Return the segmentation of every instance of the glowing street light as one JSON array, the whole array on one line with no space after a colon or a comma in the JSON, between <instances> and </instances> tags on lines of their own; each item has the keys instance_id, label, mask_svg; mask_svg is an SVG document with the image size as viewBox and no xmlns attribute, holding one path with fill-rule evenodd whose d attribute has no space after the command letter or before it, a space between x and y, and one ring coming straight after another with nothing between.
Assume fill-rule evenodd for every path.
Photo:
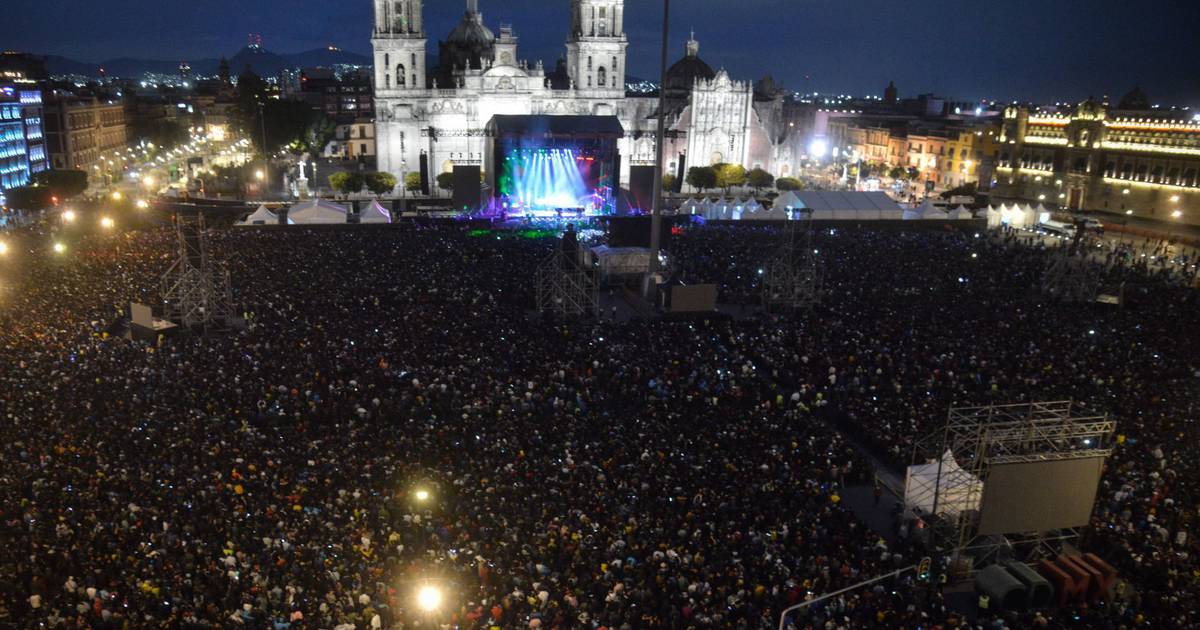
<instances>
[{"instance_id":1,"label":"glowing street light","mask_svg":"<svg viewBox=\"0 0 1200 630\"><path fill-rule=\"evenodd\" d=\"M417 604L424 612L431 613L437 611L441 605L443 598L443 594L441 590L435 586L431 585L425 585L418 590L417 595Z\"/></svg>"},{"instance_id":2,"label":"glowing street light","mask_svg":"<svg viewBox=\"0 0 1200 630\"><path fill-rule=\"evenodd\" d=\"M1177 209L1172 212L1172 217L1177 219L1182 217L1182 211L1178 209Z\"/></svg>"},{"instance_id":3,"label":"glowing street light","mask_svg":"<svg viewBox=\"0 0 1200 630\"><path fill-rule=\"evenodd\" d=\"M1127 215L1133 215L1134 211L1132 209L1128 209L1125 213Z\"/></svg>"},{"instance_id":4,"label":"glowing street light","mask_svg":"<svg viewBox=\"0 0 1200 630\"><path fill-rule=\"evenodd\" d=\"M73 223L77 218L76 213L72 210L65 210L62 216L63 220L68 223Z\"/></svg>"},{"instance_id":5,"label":"glowing street light","mask_svg":"<svg viewBox=\"0 0 1200 630\"><path fill-rule=\"evenodd\" d=\"M60 242L56 242L53 246L53 251L58 254L62 254L66 252L66 246Z\"/></svg>"},{"instance_id":6,"label":"glowing street light","mask_svg":"<svg viewBox=\"0 0 1200 630\"><path fill-rule=\"evenodd\" d=\"M137 208L144 210L149 207L149 203L143 199L139 199L136 204Z\"/></svg>"},{"instance_id":7,"label":"glowing street light","mask_svg":"<svg viewBox=\"0 0 1200 630\"><path fill-rule=\"evenodd\" d=\"M417 501L421 502L425 502L429 500L431 495L429 491L425 489L419 489L413 494Z\"/></svg>"},{"instance_id":8,"label":"glowing street light","mask_svg":"<svg viewBox=\"0 0 1200 630\"><path fill-rule=\"evenodd\" d=\"M8 251L8 246L6 242L0 241L0 256L7 255Z\"/></svg>"},{"instance_id":9,"label":"glowing street light","mask_svg":"<svg viewBox=\"0 0 1200 630\"><path fill-rule=\"evenodd\" d=\"M142 182L146 188L153 188L155 184L155 178L151 175L147 175L143 178Z\"/></svg>"},{"instance_id":10,"label":"glowing street light","mask_svg":"<svg viewBox=\"0 0 1200 630\"><path fill-rule=\"evenodd\" d=\"M115 201L119 201L122 199L122 195L120 191L113 191L111 195L111 198Z\"/></svg>"},{"instance_id":11,"label":"glowing street light","mask_svg":"<svg viewBox=\"0 0 1200 630\"><path fill-rule=\"evenodd\" d=\"M115 221L110 217L105 217L101 218L100 225L105 229L111 229L115 227Z\"/></svg>"},{"instance_id":12,"label":"glowing street light","mask_svg":"<svg viewBox=\"0 0 1200 630\"><path fill-rule=\"evenodd\" d=\"M257 180L261 181L265 179L265 174L263 170L260 169L255 172L255 176Z\"/></svg>"}]
</instances>

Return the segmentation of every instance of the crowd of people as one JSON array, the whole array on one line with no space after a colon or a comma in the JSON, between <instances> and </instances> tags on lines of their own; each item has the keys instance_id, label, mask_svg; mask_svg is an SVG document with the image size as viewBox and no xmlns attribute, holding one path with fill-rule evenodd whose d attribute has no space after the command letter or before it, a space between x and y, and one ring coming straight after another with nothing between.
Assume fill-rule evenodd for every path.
<instances>
[{"instance_id":1,"label":"crowd of people","mask_svg":"<svg viewBox=\"0 0 1200 630\"><path fill-rule=\"evenodd\" d=\"M257 230L211 232L215 254L228 261L245 330L142 344L124 337L119 324L129 301L153 303L174 246L170 229L75 237L62 252L44 225L15 231L0 274L0 532L0 622L23 628L772 628L785 607L913 563L920 544L871 531L841 500L846 488L870 484L873 475L856 442L893 466L909 464L912 441L933 429L949 405L1067 397L1118 418L1121 443L1108 467L1087 544L1133 582L1132 596L1094 609L977 618L986 627L1189 628L1197 624L1196 463L1185 450L1196 434L1200 371L1195 293L1142 271L1127 272L1127 308L1054 304L1030 292L1050 252L989 235L851 230L824 232L813 240L825 269L825 305L810 315L685 321L557 322L533 314L533 272L554 241L446 225L351 231ZM969 626L932 588L909 576L830 600L790 619L795 628L923 628ZM764 262L781 236L769 228L709 227L677 235L672 255L689 279L718 282L729 302L752 301ZM432 585L444 594L439 607L418 606L414 593Z\"/></svg>"}]
</instances>

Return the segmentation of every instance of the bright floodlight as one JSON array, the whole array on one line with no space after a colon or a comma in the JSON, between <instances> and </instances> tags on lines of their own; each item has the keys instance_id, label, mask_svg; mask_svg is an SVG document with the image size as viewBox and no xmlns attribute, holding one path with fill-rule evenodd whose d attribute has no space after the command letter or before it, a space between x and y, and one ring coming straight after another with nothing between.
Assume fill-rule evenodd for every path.
<instances>
[{"instance_id":1,"label":"bright floodlight","mask_svg":"<svg viewBox=\"0 0 1200 630\"><path fill-rule=\"evenodd\" d=\"M61 254L66 251L66 247L62 242L58 242L53 245L53 249L56 253Z\"/></svg>"},{"instance_id":2,"label":"bright floodlight","mask_svg":"<svg viewBox=\"0 0 1200 630\"><path fill-rule=\"evenodd\" d=\"M1177 209L1172 212L1172 217L1174 218L1178 218L1182 217L1182 211Z\"/></svg>"},{"instance_id":3,"label":"bright floodlight","mask_svg":"<svg viewBox=\"0 0 1200 630\"><path fill-rule=\"evenodd\" d=\"M431 612L435 611L440 607L443 597L442 592L436 586L428 585L423 587L418 591L417 598L417 602L420 608L427 612Z\"/></svg>"},{"instance_id":4,"label":"bright floodlight","mask_svg":"<svg viewBox=\"0 0 1200 630\"><path fill-rule=\"evenodd\" d=\"M423 502L428 500L430 497L430 492L424 489L420 489L415 492L415 498L419 501Z\"/></svg>"},{"instance_id":5,"label":"bright floodlight","mask_svg":"<svg viewBox=\"0 0 1200 630\"><path fill-rule=\"evenodd\" d=\"M809 154L818 158L823 158L828 152L828 145L826 141L822 139L814 139L809 146Z\"/></svg>"},{"instance_id":6,"label":"bright floodlight","mask_svg":"<svg viewBox=\"0 0 1200 630\"><path fill-rule=\"evenodd\" d=\"M155 180L153 176L147 175L142 180L144 185L148 188L152 188L155 184Z\"/></svg>"},{"instance_id":7,"label":"bright floodlight","mask_svg":"<svg viewBox=\"0 0 1200 630\"><path fill-rule=\"evenodd\" d=\"M257 170L255 174L256 178L257 179L261 181L265 178L265 173L261 170Z\"/></svg>"},{"instance_id":8,"label":"bright floodlight","mask_svg":"<svg viewBox=\"0 0 1200 630\"><path fill-rule=\"evenodd\" d=\"M0 241L0 255L6 255L8 252L8 246L6 242Z\"/></svg>"},{"instance_id":9,"label":"bright floodlight","mask_svg":"<svg viewBox=\"0 0 1200 630\"><path fill-rule=\"evenodd\" d=\"M103 217L100 222L101 226L106 229L112 229L115 225L114 220L110 217Z\"/></svg>"},{"instance_id":10,"label":"bright floodlight","mask_svg":"<svg viewBox=\"0 0 1200 630\"><path fill-rule=\"evenodd\" d=\"M122 196L121 192L119 191L113 191L111 196L113 200L117 201L121 200Z\"/></svg>"},{"instance_id":11,"label":"bright floodlight","mask_svg":"<svg viewBox=\"0 0 1200 630\"><path fill-rule=\"evenodd\" d=\"M136 204L139 209L146 209L149 207L149 203L145 200L143 199L139 199Z\"/></svg>"},{"instance_id":12,"label":"bright floodlight","mask_svg":"<svg viewBox=\"0 0 1200 630\"><path fill-rule=\"evenodd\" d=\"M63 213L62 217L64 221L69 223L75 221L77 217L76 213L71 210L67 210Z\"/></svg>"}]
</instances>

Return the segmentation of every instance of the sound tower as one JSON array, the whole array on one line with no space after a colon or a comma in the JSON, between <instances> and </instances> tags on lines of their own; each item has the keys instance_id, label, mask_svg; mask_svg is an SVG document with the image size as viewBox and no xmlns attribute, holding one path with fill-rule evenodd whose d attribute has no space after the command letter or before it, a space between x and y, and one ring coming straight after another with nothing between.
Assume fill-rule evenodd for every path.
<instances>
[{"instance_id":1,"label":"sound tower","mask_svg":"<svg viewBox=\"0 0 1200 630\"><path fill-rule=\"evenodd\" d=\"M452 206L455 211L462 210L474 211L478 209L481 203L481 168L477 165L455 165L453 173L453 196Z\"/></svg>"},{"instance_id":2,"label":"sound tower","mask_svg":"<svg viewBox=\"0 0 1200 630\"><path fill-rule=\"evenodd\" d=\"M420 184L422 196L431 196L429 161L429 156L423 151L420 156L419 166L420 170Z\"/></svg>"},{"instance_id":3,"label":"sound tower","mask_svg":"<svg viewBox=\"0 0 1200 630\"><path fill-rule=\"evenodd\" d=\"M654 201L654 182L655 166L636 165L631 167L629 189L634 202L639 209L647 211L652 209Z\"/></svg>"},{"instance_id":4,"label":"sound tower","mask_svg":"<svg viewBox=\"0 0 1200 630\"><path fill-rule=\"evenodd\" d=\"M687 158L686 154L679 154L677 162L677 166L674 183L672 187L672 192L678 194L682 192L682 187L685 179Z\"/></svg>"}]
</instances>

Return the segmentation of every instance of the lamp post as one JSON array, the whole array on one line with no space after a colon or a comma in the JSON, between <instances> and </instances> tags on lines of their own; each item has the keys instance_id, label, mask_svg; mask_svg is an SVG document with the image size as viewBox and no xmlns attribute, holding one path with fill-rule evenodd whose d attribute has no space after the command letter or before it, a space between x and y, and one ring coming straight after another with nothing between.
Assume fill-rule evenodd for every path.
<instances>
[{"instance_id":1,"label":"lamp post","mask_svg":"<svg viewBox=\"0 0 1200 630\"><path fill-rule=\"evenodd\" d=\"M661 242L663 202L663 191L665 127L665 87L667 76L670 0L663 0L663 32L661 54L661 70L658 105L658 116L656 136L656 148L654 198L652 211L651 232L650 273L658 271Z\"/></svg>"}]
</instances>

